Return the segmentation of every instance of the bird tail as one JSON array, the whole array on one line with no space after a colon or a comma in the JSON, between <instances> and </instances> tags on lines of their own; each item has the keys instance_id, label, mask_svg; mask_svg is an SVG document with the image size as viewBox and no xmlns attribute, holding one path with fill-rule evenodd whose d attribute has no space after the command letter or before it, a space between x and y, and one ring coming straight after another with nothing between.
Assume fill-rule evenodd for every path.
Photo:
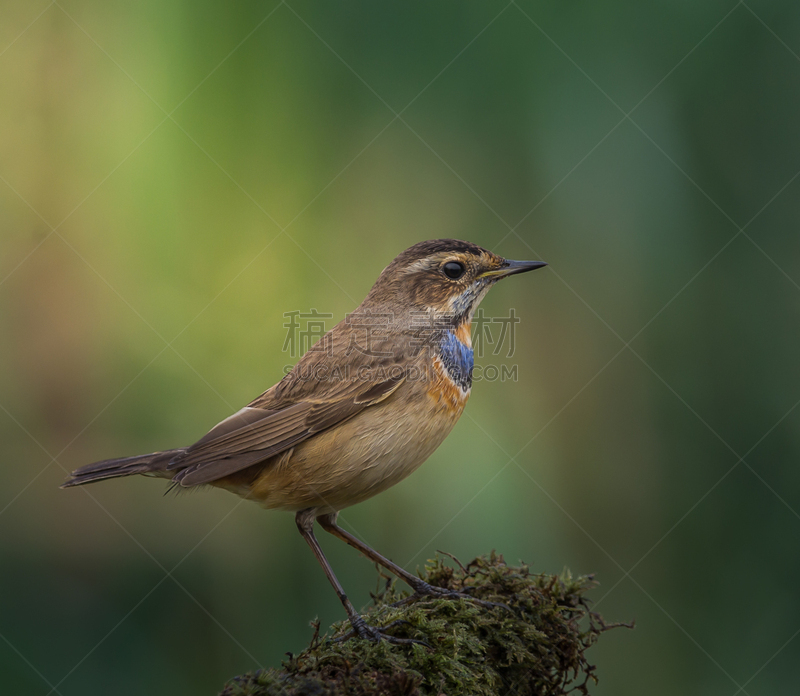
<instances>
[{"instance_id":1,"label":"bird tail","mask_svg":"<svg viewBox=\"0 0 800 696\"><path fill-rule=\"evenodd\" d=\"M172 472L167 472L167 466L174 457L183 451L177 449L123 458L111 459L93 463L79 468L72 472L67 480L62 484L61 488L77 486L101 480L138 474L147 474L171 478Z\"/></svg>"}]
</instances>

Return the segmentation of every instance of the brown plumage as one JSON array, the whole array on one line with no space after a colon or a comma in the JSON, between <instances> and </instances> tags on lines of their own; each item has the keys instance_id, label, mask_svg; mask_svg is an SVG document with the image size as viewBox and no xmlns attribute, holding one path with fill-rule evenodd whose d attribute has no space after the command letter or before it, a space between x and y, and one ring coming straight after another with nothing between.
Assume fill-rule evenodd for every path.
<instances>
[{"instance_id":1,"label":"brown plumage","mask_svg":"<svg viewBox=\"0 0 800 696\"><path fill-rule=\"evenodd\" d=\"M136 473L165 478L184 488L207 484L226 489L272 508L296 511L299 530L314 551L343 602L357 635L368 638L392 638L365 624L345 596L313 535L314 520L411 584L419 594L439 592L341 530L335 523L338 511L381 492L414 471L441 443L461 415L470 392L472 364L470 325L476 307L492 285L501 278L544 266L541 262L510 262L469 242L445 239L419 243L402 252L385 268L363 302L304 355L289 374L234 415L222 421L192 446L128 458L104 460L75 470L63 488Z\"/></svg>"}]
</instances>

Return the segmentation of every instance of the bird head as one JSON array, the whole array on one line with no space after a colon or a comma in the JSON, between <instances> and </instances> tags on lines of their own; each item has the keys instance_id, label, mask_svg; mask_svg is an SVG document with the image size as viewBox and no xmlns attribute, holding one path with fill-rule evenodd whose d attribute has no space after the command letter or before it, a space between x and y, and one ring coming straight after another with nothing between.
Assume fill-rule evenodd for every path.
<instances>
[{"instance_id":1,"label":"bird head","mask_svg":"<svg viewBox=\"0 0 800 696\"><path fill-rule=\"evenodd\" d=\"M540 261L518 261L508 260L472 243L451 239L440 239L418 243L399 254L383 271L365 300L365 304L428 313L440 320L457 326L465 322L469 324L477 307L490 288L498 281L511 275L538 269L548 264Z\"/></svg>"}]
</instances>

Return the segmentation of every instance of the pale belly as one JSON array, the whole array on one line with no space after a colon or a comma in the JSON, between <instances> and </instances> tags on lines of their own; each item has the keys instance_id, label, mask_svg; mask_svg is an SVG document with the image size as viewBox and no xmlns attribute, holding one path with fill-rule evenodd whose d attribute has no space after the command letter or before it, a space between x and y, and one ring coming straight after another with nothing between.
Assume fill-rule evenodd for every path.
<instances>
[{"instance_id":1,"label":"pale belly","mask_svg":"<svg viewBox=\"0 0 800 696\"><path fill-rule=\"evenodd\" d=\"M316 506L321 514L336 511L363 501L391 487L416 470L447 437L463 411L468 395L448 384L440 382L433 385L411 384L404 385L385 401L366 409L353 418L298 445L289 453L274 458L243 491L241 485L224 486L269 508L298 510Z\"/></svg>"}]
</instances>

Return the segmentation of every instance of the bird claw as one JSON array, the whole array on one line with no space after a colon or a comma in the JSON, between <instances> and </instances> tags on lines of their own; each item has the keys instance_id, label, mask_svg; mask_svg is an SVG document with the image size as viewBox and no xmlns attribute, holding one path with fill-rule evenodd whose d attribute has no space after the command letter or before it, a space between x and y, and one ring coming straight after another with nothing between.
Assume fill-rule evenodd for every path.
<instances>
[{"instance_id":1,"label":"bird claw","mask_svg":"<svg viewBox=\"0 0 800 696\"><path fill-rule=\"evenodd\" d=\"M427 642L420 640L408 638L402 638L389 634L387 631L398 625L406 624L411 625L408 621L401 619L396 620L382 627L371 626L362 620L352 622L353 629L338 638L334 639L334 642L345 642L355 637L358 637L373 642L377 642L384 640L392 644L403 645L419 644L431 649L431 647Z\"/></svg>"},{"instance_id":2,"label":"bird claw","mask_svg":"<svg viewBox=\"0 0 800 696\"><path fill-rule=\"evenodd\" d=\"M406 600L411 600L426 596L447 599L466 599L487 608L502 608L513 613L510 607L502 603L492 602L479 599L473 596L474 587L466 587L461 590L452 590L431 585L423 580L413 586L414 593Z\"/></svg>"}]
</instances>

